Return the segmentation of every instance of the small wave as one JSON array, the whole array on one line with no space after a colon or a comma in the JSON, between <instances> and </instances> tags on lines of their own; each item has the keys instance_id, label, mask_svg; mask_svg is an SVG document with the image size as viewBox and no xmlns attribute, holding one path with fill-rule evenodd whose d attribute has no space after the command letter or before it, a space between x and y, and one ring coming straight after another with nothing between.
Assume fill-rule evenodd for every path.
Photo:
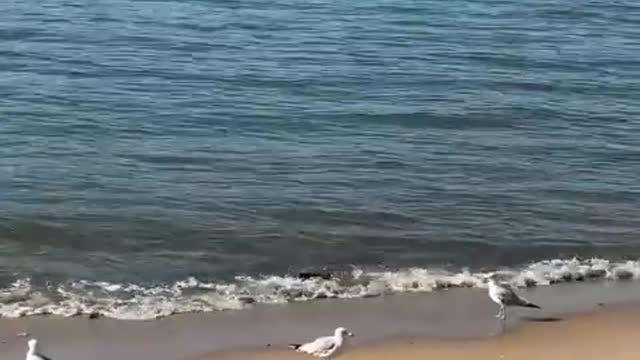
<instances>
[{"instance_id":1,"label":"small wave","mask_svg":"<svg viewBox=\"0 0 640 360\"><path fill-rule=\"evenodd\" d=\"M517 269L505 269L489 272L451 272L437 269L411 268L395 271L371 271L355 268L350 273L332 278L302 278L290 276L237 276L233 282L219 283L201 281L193 277L167 285L155 286L88 281L83 280L41 288L34 286L29 279L19 279L6 288L0 289L0 315L11 318L36 315L57 315L66 317L84 315L130 320L148 320L181 313L244 309L256 303L273 304L331 298L352 298L371 297L397 293L434 291L455 287L471 287L484 288L486 276L494 272L499 274L514 286L523 287L550 285L563 282L593 280L631 280L640 278L640 261L613 262L605 259L574 259L543 260Z\"/></svg>"}]
</instances>

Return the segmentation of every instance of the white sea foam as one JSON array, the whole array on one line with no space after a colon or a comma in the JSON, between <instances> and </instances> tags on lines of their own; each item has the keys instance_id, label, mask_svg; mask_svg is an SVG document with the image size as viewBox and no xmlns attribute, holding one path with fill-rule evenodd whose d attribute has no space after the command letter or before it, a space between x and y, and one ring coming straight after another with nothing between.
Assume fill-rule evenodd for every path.
<instances>
[{"instance_id":1,"label":"white sea foam","mask_svg":"<svg viewBox=\"0 0 640 360\"><path fill-rule=\"evenodd\" d=\"M454 287L485 287L484 279L489 272L473 272L469 271L451 272L436 269L412 268L395 271L370 271L356 268L349 274L331 279L312 278L305 280L290 276L237 276L234 281L226 283L205 282L192 277L172 284L157 286L145 286L134 284L120 284L104 282L78 281L42 289L32 285L30 279L21 279L0 290L0 315L7 317L17 317L48 314L64 316L95 315L119 319L140 320L153 319L179 313L243 309L255 303L273 304L329 298L357 298L407 292L427 292ZM518 269L498 269L497 272L514 286L523 287L549 285L561 282L595 280L640 280L640 261L613 262L603 259L573 259L542 260Z\"/></svg>"}]
</instances>

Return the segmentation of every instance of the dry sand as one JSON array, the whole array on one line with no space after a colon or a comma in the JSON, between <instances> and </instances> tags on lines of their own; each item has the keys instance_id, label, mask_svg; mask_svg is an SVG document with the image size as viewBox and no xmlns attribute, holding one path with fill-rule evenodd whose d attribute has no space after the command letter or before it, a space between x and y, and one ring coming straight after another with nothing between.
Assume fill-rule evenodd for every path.
<instances>
[{"instance_id":1,"label":"dry sand","mask_svg":"<svg viewBox=\"0 0 640 360\"><path fill-rule=\"evenodd\" d=\"M530 322L521 327L510 330L499 336L481 339L465 340L396 339L371 346L353 348L337 358L343 360L418 360L433 359L466 360L472 359L483 360L487 359L548 360L592 359L605 360L634 360L640 358L640 341L637 336L640 325L640 306L626 306L624 307L585 314L577 314L563 320L551 321ZM311 359L311 357L285 350L267 350L263 351L219 354L208 356L198 360L293 360Z\"/></svg>"}]
</instances>

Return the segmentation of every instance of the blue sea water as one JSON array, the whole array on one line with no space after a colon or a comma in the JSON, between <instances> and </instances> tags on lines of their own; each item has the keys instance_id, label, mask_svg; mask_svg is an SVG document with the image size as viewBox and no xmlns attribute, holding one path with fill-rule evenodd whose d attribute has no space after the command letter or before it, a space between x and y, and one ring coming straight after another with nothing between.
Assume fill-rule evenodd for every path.
<instances>
[{"instance_id":1,"label":"blue sea water","mask_svg":"<svg viewBox=\"0 0 640 360\"><path fill-rule=\"evenodd\" d=\"M577 256L616 260L638 258L640 249L640 5L635 1L461 0L447 1L374 0L370 1L140 0L0 1L0 280L14 306L16 287L32 298L36 290L51 302L66 295L54 285L78 287L81 281L142 286L199 281L237 287L238 276L283 275L306 269L384 268L393 272L413 267L457 270L528 266L531 262Z\"/></svg>"}]
</instances>

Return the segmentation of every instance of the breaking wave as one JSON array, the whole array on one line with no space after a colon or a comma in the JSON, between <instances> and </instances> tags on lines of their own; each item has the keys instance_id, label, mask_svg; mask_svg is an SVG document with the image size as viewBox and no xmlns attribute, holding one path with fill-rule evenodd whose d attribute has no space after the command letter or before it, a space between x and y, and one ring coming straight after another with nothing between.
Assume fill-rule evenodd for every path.
<instances>
[{"instance_id":1,"label":"breaking wave","mask_svg":"<svg viewBox=\"0 0 640 360\"><path fill-rule=\"evenodd\" d=\"M334 274L330 277L270 276L237 276L234 281L226 283L207 282L191 277L185 280L159 286L149 286L88 281L84 280L42 287L34 286L29 279L19 279L6 288L0 289L0 315L6 317L19 317L37 315L44 315L105 317L130 320L147 320L182 313L244 309L257 303L272 304L331 298L350 298L371 297L404 292L426 292L455 287L485 287L485 277L494 272L471 272L466 270L457 272L423 268L411 268L394 271L371 271L355 268L348 273ZM495 271L514 286L521 287L541 286L564 282L592 280L632 280L640 278L640 261L615 262L600 258L586 259L573 258L540 261L517 269L503 269Z\"/></svg>"}]
</instances>

